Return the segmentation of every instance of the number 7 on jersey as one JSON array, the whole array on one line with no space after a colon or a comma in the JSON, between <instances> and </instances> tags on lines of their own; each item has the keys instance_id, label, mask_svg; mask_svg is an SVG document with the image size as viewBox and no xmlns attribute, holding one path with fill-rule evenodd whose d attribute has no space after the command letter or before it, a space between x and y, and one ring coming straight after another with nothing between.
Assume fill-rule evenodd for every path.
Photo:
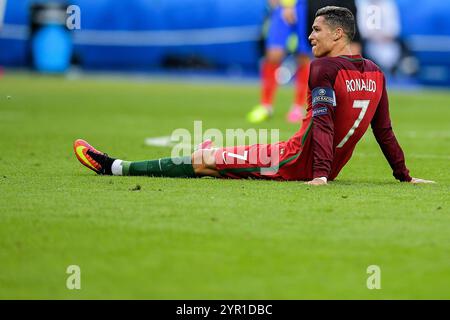
<instances>
[{"instance_id":1,"label":"number 7 on jersey","mask_svg":"<svg viewBox=\"0 0 450 320\"><path fill-rule=\"evenodd\" d=\"M370 103L370 100L355 100L353 104L353 108L361 108L360 114L349 131L339 144L338 143L337 148L342 148L344 145L353 134L358 127L365 115L368 107Z\"/></svg>"}]
</instances>

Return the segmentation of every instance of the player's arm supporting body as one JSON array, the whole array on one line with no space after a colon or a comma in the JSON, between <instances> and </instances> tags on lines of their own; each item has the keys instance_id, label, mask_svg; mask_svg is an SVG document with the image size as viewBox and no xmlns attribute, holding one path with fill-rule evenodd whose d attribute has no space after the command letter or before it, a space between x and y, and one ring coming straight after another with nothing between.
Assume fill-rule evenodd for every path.
<instances>
[{"instance_id":1,"label":"player's arm supporting body","mask_svg":"<svg viewBox=\"0 0 450 320\"><path fill-rule=\"evenodd\" d=\"M306 184L318 185L327 184L327 180L330 173L334 152L333 148L334 130L334 122L335 96L333 88L333 77L330 73L330 69L322 63L316 60L311 65L309 84L311 90L312 120L312 135L313 169L313 179ZM321 95L319 93L321 90L326 93Z\"/></svg>"},{"instance_id":2,"label":"player's arm supporting body","mask_svg":"<svg viewBox=\"0 0 450 320\"><path fill-rule=\"evenodd\" d=\"M386 87L386 83L384 83L382 96L374 116L371 122L373 133L385 157L393 171L393 176L398 180L402 182L421 183L434 183L434 181L413 178L409 175L409 171L406 166L404 154L396 138L392 128L389 112L389 102Z\"/></svg>"}]
</instances>

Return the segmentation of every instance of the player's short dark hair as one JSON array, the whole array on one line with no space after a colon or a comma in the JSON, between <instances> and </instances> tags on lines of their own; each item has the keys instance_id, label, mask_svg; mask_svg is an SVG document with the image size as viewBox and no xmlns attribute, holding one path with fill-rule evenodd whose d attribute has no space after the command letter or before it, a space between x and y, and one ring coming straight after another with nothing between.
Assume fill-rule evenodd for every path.
<instances>
[{"instance_id":1,"label":"player's short dark hair","mask_svg":"<svg viewBox=\"0 0 450 320\"><path fill-rule=\"evenodd\" d=\"M346 8L342 7L332 6L327 6L322 8L317 11L315 17L323 16L329 25L334 28L341 27L348 38L349 42L353 40L355 33L355 20L354 16L350 10Z\"/></svg>"}]
</instances>

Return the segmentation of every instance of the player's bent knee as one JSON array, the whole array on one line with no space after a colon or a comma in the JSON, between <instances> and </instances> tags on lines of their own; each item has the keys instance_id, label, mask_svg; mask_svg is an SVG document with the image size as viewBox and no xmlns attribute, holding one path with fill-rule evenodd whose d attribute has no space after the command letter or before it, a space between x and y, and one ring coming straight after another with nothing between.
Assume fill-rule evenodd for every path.
<instances>
[{"instance_id":1,"label":"player's bent knee","mask_svg":"<svg viewBox=\"0 0 450 320\"><path fill-rule=\"evenodd\" d=\"M216 168L215 157L216 149L202 149L195 151L192 155L192 163L195 173L200 176L218 176Z\"/></svg>"},{"instance_id":2,"label":"player's bent knee","mask_svg":"<svg viewBox=\"0 0 450 320\"><path fill-rule=\"evenodd\" d=\"M270 62L271 63L281 63L285 55L285 53L283 49L273 48L272 49L268 49L266 53L266 61Z\"/></svg>"},{"instance_id":3,"label":"player's bent knee","mask_svg":"<svg viewBox=\"0 0 450 320\"><path fill-rule=\"evenodd\" d=\"M218 149L205 149L207 150L203 150L203 161L206 167L210 169L216 169L216 161L215 157L217 150Z\"/></svg>"}]
</instances>

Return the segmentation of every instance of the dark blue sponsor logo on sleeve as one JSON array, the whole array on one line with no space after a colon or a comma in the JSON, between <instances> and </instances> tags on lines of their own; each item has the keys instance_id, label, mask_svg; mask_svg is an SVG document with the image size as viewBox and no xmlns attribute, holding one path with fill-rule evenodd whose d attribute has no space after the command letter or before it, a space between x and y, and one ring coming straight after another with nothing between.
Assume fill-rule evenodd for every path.
<instances>
[{"instance_id":1,"label":"dark blue sponsor logo on sleeve","mask_svg":"<svg viewBox=\"0 0 450 320\"><path fill-rule=\"evenodd\" d=\"M325 107L320 107L313 109L313 117L324 115L328 114L328 107L327 107L323 106Z\"/></svg>"},{"instance_id":2,"label":"dark blue sponsor logo on sleeve","mask_svg":"<svg viewBox=\"0 0 450 320\"><path fill-rule=\"evenodd\" d=\"M336 106L335 92L334 92L333 88L323 87L318 87L312 90L312 106L314 106L320 104L326 104L334 106Z\"/></svg>"}]
</instances>

